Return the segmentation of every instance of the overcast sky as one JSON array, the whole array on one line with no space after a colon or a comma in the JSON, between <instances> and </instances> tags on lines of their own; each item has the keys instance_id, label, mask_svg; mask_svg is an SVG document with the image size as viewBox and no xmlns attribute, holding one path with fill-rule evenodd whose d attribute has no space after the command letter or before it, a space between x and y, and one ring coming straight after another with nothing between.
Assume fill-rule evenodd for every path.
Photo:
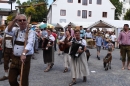
<instances>
[{"instance_id":1,"label":"overcast sky","mask_svg":"<svg viewBox=\"0 0 130 86\"><path fill-rule=\"evenodd\" d=\"M11 7L12 6L7 3L0 3L0 8L5 8L10 9ZM13 10L15 10L15 6L17 6L17 4L15 2L13 5ZM52 0L48 0L49 5L54 1ZM19 0L22 2L26 1L28 0ZM9 0L5 0L3 1L7 1Z\"/></svg>"}]
</instances>

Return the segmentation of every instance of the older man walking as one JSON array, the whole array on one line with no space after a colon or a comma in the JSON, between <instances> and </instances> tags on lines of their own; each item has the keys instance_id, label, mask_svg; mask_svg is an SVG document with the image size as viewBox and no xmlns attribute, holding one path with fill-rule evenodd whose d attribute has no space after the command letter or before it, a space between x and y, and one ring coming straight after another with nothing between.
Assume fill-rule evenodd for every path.
<instances>
[{"instance_id":1,"label":"older man walking","mask_svg":"<svg viewBox=\"0 0 130 86\"><path fill-rule=\"evenodd\" d=\"M127 69L130 70L129 63L130 65L130 34L129 25L128 24L124 24L124 28L122 32L121 31L118 39L118 43L119 42L121 46L122 56L122 63L123 65L122 70L126 69L125 68L126 56L126 53L128 58L127 59Z\"/></svg>"},{"instance_id":2,"label":"older man walking","mask_svg":"<svg viewBox=\"0 0 130 86\"><path fill-rule=\"evenodd\" d=\"M17 80L18 76L20 75L21 65L23 63L24 63L23 72L23 76L21 76L22 78L22 86L29 86L28 77L29 77L30 65L31 61L31 57L34 52L34 48L33 50L35 39L35 34L33 30L29 30L28 34L28 38L26 46L24 48L25 37L27 29L27 22L28 24L26 16L23 14L19 14L8 26L5 31L5 33L11 35L14 39L13 54L12 58L12 62L10 66L9 75L9 80L10 86L19 86L19 84ZM19 27L18 30L14 30L13 26L14 26L15 23L18 23Z\"/></svg>"}]
</instances>

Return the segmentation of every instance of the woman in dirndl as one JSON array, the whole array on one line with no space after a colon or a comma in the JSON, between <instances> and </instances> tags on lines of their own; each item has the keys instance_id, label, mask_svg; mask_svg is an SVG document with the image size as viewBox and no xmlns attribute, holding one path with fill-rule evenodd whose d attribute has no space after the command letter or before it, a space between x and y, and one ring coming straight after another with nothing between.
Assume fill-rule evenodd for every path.
<instances>
[{"instance_id":1,"label":"woman in dirndl","mask_svg":"<svg viewBox=\"0 0 130 86\"><path fill-rule=\"evenodd\" d=\"M47 36L52 43L48 44L47 43L47 48L49 49L44 48L46 49L43 49L43 59L45 64L47 64L47 68L43 71L46 72L47 72L53 67L54 63L54 49L53 45L55 40L54 36L52 34L52 29L49 28L47 31L48 32L48 36ZM43 38L43 40L44 40L44 39Z\"/></svg>"},{"instance_id":2,"label":"woman in dirndl","mask_svg":"<svg viewBox=\"0 0 130 86\"><path fill-rule=\"evenodd\" d=\"M76 79L80 77L81 75L83 78L83 82L86 82L87 80L87 76L89 75L89 71L88 66L86 54L85 52L86 48L86 41L84 39L80 38L80 32L81 31L77 30L75 32L75 40L85 46L84 50L79 49L77 52L80 53L82 53L79 58L73 58L71 55L71 59L70 64L71 68L72 82L68 85L71 86L76 84ZM71 42L70 45L72 44Z\"/></svg>"}]
</instances>

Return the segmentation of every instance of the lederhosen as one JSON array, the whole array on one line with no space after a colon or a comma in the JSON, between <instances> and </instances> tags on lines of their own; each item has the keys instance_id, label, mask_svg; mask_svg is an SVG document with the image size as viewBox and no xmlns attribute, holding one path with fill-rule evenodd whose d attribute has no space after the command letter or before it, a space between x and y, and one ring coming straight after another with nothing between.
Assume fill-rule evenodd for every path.
<instances>
[{"instance_id":1,"label":"lederhosen","mask_svg":"<svg viewBox=\"0 0 130 86\"><path fill-rule=\"evenodd\" d=\"M10 48L6 47L6 40L10 40L10 41L13 47L13 37L6 37L5 35L4 40L4 70L8 70L9 68L9 63L12 56L13 50L13 48Z\"/></svg>"},{"instance_id":2,"label":"lederhosen","mask_svg":"<svg viewBox=\"0 0 130 86\"><path fill-rule=\"evenodd\" d=\"M10 86L19 86L19 83L17 81L18 76L20 75L21 69L21 65L22 63L20 59L20 56L17 56L13 55L12 58L12 62L10 66L9 76L9 80ZM29 86L29 84L28 80L30 68L31 58L32 55L26 55L26 59L24 63L23 71L22 82L22 86ZM24 42L18 41L16 41L18 35L19 29L16 34L16 39L15 37L14 45L24 46Z\"/></svg>"},{"instance_id":3,"label":"lederhosen","mask_svg":"<svg viewBox=\"0 0 130 86\"><path fill-rule=\"evenodd\" d=\"M53 63L54 61L54 50L53 43L51 47L48 47L47 51L46 49L43 49L43 59L45 64L49 63Z\"/></svg>"}]
</instances>

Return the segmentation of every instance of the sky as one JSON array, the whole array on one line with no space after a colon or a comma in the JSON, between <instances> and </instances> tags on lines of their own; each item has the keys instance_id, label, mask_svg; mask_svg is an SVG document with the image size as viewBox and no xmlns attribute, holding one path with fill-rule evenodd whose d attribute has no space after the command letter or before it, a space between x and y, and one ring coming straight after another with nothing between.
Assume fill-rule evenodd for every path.
<instances>
[{"instance_id":1,"label":"sky","mask_svg":"<svg viewBox=\"0 0 130 86\"><path fill-rule=\"evenodd\" d=\"M11 5L10 5L7 3L0 3L0 8L2 8L11 9ZM17 6L17 4L15 2L13 5L13 10L15 10L15 6ZM53 1L54 0L48 0L48 4L50 5ZM22 2L26 1L28 0L19 0ZM5 1L9 1L7 0L2 0Z\"/></svg>"}]
</instances>

